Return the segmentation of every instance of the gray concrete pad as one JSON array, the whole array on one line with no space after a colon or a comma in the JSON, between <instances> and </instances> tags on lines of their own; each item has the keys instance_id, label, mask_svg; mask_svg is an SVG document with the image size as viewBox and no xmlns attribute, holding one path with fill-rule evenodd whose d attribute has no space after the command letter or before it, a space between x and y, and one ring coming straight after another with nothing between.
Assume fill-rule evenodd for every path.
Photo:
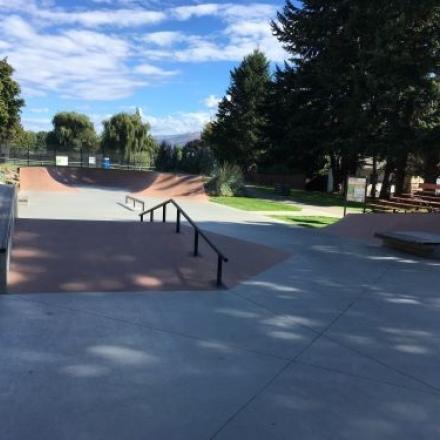
<instances>
[{"instance_id":1,"label":"gray concrete pad","mask_svg":"<svg viewBox=\"0 0 440 440\"><path fill-rule=\"evenodd\" d=\"M295 364L277 378L262 392L257 396L220 430L214 438L219 439L288 440L292 439L359 440L384 439L416 439L431 440L439 437L440 431L440 423L438 416L440 409L440 400L438 396L385 384L381 384L318 368Z\"/></svg>"},{"instance_id":2,"label":"gray concrete pad","mask_svg":"<svg viewBox=\"0 0 440 440\"><path fill-rule=\"evenodd\" d=\"M211 345L238 348L284 359L291 359L306 348L316 335L316 332L297 323L290 323L287 329L284 323L277 320L272 313L247 301L228 291L184 292L170 293L161 291L142 294L131 293L119 294L81 294L33 295L29 299L48 306L57 306L63 310L101 316L126 322L165 332L202 340ZM25 296L14 296L21 301L27 301Z\"/></svg>"},{"instance_id":3,"label":"gray concrete pad","mask_svg":"<svg viewBox=\"0 0 440 440\"><path fill-rule=\"evenodd\" d=\"M291 252L291 258L227 292L153 292L146 294L40 294L0 296L0 391L0 439L109 439L284 439L288 440L357 439L434 439L440 437L440 383L438 374L440 329L438 289L440 282L440 263L394 252L357 240L345 240L324 233L278 224L263 215L240 211L218 205L182 202L183 207L204 229ZM120 207L124 194L116 191L82 190L74 195L30 196L29 205L20 207L20 215L32 217L122 220L137 220L136 213Z\"/></svg>"},{"instance_id":4,"label":"gray concrete pad","mask_svg":"<svg viewBox=\"0 0 440 440\"><path fill-rule=\"evenodd\" d=\"M342 318L329 330L328 335L337 341L359 350L440 390L440 378L438 366L440 365L440 320L440 304L438 284L438 272L413 270L390 270L384 279L346 312Z\"/></svg>"},{"instance_id":5,"label":"gray concrete pad","mask_svg":"<svg viewBox=\"0 0 440 440\"><path fill-rule=\"evenodd\" d=\"M386 364L384 360L374 358L355 347L351 347L347 345L342 345L325 334L297 358L297 362L303 364L323 369L332 372L345 374L355 379L359 379L368 380L374 383L378 383L392 385L415 391L419 391L437 395L437 390L425 383L397 369L390 365Z\"/></svg>"},{"instance_id":6,"label":"gray concrete pad","mask_svg":"<svg viewBox=\"0 0 440 440\"><path fill-rule=\"evenodd\" d=\"M218 429L231 412L242 404L244 398L249 398L284 365L285 361L226 346L206 343L201 340L182 337L176 334L167 334L118 320L69 311L29 301L16 301L3 296L0 300L0 338L2 366L0 370L0 410L1 414L0 435L1 440L94 439L207 439Z\"/></svg>"}]
</instances>

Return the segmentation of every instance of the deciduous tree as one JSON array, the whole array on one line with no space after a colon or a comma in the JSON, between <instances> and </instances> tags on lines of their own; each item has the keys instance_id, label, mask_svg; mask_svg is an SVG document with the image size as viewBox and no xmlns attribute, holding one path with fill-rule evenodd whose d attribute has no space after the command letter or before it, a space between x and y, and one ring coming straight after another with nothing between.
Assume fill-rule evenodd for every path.
<instances>
[{"instance_id":1,"label":"deciduous tree","mask_svg":"<svg viewBox=\"0 0 440 440\"><path fill-rule=\"evenodd\" d=\"M64 151L95 151L98 147L99 144L94 125L88 116L86 115L74 112L60 112L55 115L52 122L53 124L53 130L49 132L47 141L50 146L55 149L61 149Z\"/></svg>"},{"instance_id":2,"label":"deciduous tree","mask_svg":"<svg viewBox=\"0 0 440 440\"><path fill-rule=\"evenodd\" d=\"M128 161L133 160L139 153L148 154L150 163L157 147L156 143L150 133L150 125L142 121L141 113L137 110L135 114L125 113L120 113L113 116L108 120L104 122L104 130L102 136L102 145L103 149L106 153L115 152Z\"/></svg>"}]
</instances>

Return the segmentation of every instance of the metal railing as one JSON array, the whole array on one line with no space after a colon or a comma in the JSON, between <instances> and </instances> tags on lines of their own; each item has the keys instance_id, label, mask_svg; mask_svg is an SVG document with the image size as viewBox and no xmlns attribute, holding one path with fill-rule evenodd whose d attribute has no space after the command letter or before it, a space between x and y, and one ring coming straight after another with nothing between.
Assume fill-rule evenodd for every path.
<instances>
[{"instance_id":1,"label":"metal railing","mask_svg":"<svg viewBox=\"0 0 440 440\"><path fill-rule=\"evenodd\" d=\"M141 222L144 222L144 217L149 214L150 218L150 222L154 222L155 218L154 214L158 210L162 208L162 222L166 224L167 218L167 206L171 204L177 209L176 229L176 233L181 233L181 217L184 217L194 230L194 251L193 253L194 257L199 256L199 238L202 237L205 241L217 255L217 286L220 287L224 284L222 283L223 271L223 262L227 263L229 260L212 242L206 235L195 223L189 216L172 198L158 205L143 212L139 215Z\"/></svg>"},{"instance_id":2,"label":"metal railing","mask_svg":"<svg viewBox=\"0 0 440 440\"><path fill-rule=\"evenodd\" d=\"M145 211L145 202L139 199L132 196L127 195L125 199L125 203L127 206L129 201L131 200L133 203L133 208L137 207L136 206L136 204L138 204L142 205L142 210Z\"/></svg>"},{"instance_id":3,"label":"metal railing","mask_svg":"<svg viewBox=\"0 0 440 440\"><path fill-rule=\"evenodd\" d=\"M17 211L17 195L15 186L11 185L0 185L0 293L7 293L7 285L13 233Z\"/></svg>"}]
</instances>

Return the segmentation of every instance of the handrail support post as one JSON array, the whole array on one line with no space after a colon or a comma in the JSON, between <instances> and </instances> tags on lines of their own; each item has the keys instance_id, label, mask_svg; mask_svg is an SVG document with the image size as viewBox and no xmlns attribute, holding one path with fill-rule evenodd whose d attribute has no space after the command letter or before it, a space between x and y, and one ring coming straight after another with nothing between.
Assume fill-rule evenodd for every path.
<instances>
[{"instance_id":1,"label":"handrail support post","mask_svg":"<svg viewBox=\"0 0 440 440\"><path fill-rule=\"evenodd\" d=\"M163 203L154 207L147 211L142 212L140 215L141 222L144 222L144 217L148 214L150 214L150 222L154 222L155 211L161 208L163 209L163 223L166 223L167 217L167 207L169 203L175 206L177 210L176 229L176 233L181 233L181 223L182 215L194 229L194 250L193 254L195 258L199 256L199 241L200 235L217 254L218 259L217 262L217 277L216 281L217 287L221 288L223 285L222 276L223 278L223 263L229 260L223 255L203 232L198 227L179 205L172 199L171 199ZM139 201L143 206L144 211L145 209L145 202Z\"/></svg>"},{"instance_id":2,"label":"handrail support post","mask_svg":"<svg viewBox=\"0 0 440 440\"><path fill-rule=\"evenodd\" d=\"M217 287L222 287L223 283L222 283L223 265L223 258L220 256L218 256L217 275Z\"/></svg>"},{"instance_id":3,"label":"handrail support post","mask_svg":"<svg viewBox=\"0 0 440 440\"><path fill-rule=\"evenodd\" d=\"M176 233L180 233L180 229L181 215L180 210L177 210L177 214L176 227Z\"/></svg>"},{"instance_id":4,"label":"handrail support post","mask_svg":"<svg viewBox=\"0 0 440 440\"><path fill-rule=\"evenodd\" d=\"M199 233L196 229L195 231L194 240L194 257L197 257L199 254Z\"/></svg>"}]
</instances>

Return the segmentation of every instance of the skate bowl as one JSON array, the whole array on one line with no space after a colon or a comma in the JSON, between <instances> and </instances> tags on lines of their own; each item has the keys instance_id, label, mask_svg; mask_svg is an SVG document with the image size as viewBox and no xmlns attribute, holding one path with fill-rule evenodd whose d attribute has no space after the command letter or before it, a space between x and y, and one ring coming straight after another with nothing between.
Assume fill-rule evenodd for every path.
<instances>
[{"instance_id":1,"label":"skate bowl","mask_svg":"<svg viewBox=\"0 0 440 440\"><path fill-rule=\"evenodd\" d=\"M191 198L201 202L209 200L204 189L205 178L201 176L165 173L151 171L113 170L60 167L22 167L20 171L20 191L25 192L75 192L82 188L103 188L123 191L140 196L146 196L162 198Z\"/></svg>"},{"instance_id":2,"label":"skate bowl","mask_svg":"<svg viewBox=\"0 0 440 440\"><path fill-rule=\"evenodd\" d=\"M328 234L345 238L365 240L378 244L382 243L374 234L386 233L392 231L396 232L401 231L415 231L436 234L440 234L440 214L436 213L385 214L377 213L370 213L368 214L350 214L339 222L325 228L323 231Z\"/></svg>"}]
</instances>

